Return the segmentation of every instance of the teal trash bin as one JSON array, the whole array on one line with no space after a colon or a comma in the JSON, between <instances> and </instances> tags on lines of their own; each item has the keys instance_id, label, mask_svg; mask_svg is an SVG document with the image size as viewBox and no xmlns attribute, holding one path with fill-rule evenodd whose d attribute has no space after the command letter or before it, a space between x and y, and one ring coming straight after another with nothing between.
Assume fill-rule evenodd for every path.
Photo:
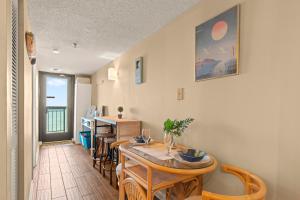
<instances>
[{"instance_id":1,"label":"teal trash bin","mask_svg":"<svg viewBox=\"0 0 300 200\"><path fill-rule=\"evenodd\" d=\"M91 131L81 131L80 134L80 141L82 145L85 149L90 149L91 147Z\"/></svg>"}]
</instances>

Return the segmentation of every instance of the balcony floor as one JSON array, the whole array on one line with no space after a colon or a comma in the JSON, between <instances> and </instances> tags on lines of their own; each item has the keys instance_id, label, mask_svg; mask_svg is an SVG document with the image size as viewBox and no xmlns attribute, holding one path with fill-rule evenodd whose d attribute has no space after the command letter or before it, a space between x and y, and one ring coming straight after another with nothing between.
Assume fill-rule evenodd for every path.
<instances>
[{"instance_id":1,"label":"balcony floor","mask_svg":"<svg viewBox=\"0 0 300 200\"><path fill-rule=\"evenodd\" d=\"M97 169L93 169L91 159L88 154L80 145L66 144L55 144L51 145L43 145L40 150L39 163L34 171L33 194L33 200L40 200L62 200L66 199L71 200L95 200L93 199L102 200L114 200L118 199L118 191L109 184L108 178L103 178Z\"/></svg>"}]
</instances>

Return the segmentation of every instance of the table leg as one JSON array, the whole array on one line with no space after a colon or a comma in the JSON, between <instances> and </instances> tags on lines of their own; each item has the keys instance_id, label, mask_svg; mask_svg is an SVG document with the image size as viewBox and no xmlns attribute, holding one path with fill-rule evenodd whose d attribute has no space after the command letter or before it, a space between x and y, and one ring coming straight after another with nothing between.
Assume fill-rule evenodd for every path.
<instances>
[{"instance_id":1,"label":"table leg","mask_svg":"<svg viewBox=\"0 0 300 200\"><path fill-rule=\"evenodd\" d=\"M105 143L105 147L103 148L106 148L106 153L103 163L103 172L102 174L104 178L105 176L105 171L107 170L106 165L106 164L109 160L112 164L111 154L110 145L110 143Z\"/></svg>"},{"instance_id":2,"label":"table leg","mask_svg":"<svg viewBox=\"0 0 300 200\"><path fill-rule=\"evenodd\" d=\"M123 181L125 178L125 171L124 173L125 165L125 157L121 152L120 155L122 167L120 178L119 185L119 200L124 200L125 198L125 193L124 188Z\"/></svg>"},{"instance_id":3,"label":"table leg","mask_svg":"<svg viewBox=\"0 0 300 200\"><path fill-rule=\"evenodd\" d=\"M100 140L101 145L100 149L101 148L100 162L99 167L99 171L101 174L103 160L104 156L104 148L105 148L104 144L105 146L104 139L105 138L101 137L101 142Z\"/></svg>"},{"instance_id":4,"label":"table leg","mask_svg":"<svg viewBox=\"0 0 300 200\"><path fill-rule=\"evenodd\" d=\"M147 192L147 200L152 200L152 169L151 167L147 167L147 187L148 185Z\"/></svg>"},{"instance_id":5,"label":"table leg","mask_svg":"<svg viewBox=\"0 0 300 200\"><path fill-rule=\"evenodd\" d=\"M94 129L96 129L94 125L95 124L96 124L96 121L94 121L94 123L91 123L91 150L90 148L91 153L90 151L92 158L94 156L95 146L94 141L94 137L96 133L96 130Z\"/></svg>"},{"instance_id":6,"label":"table leg","mask_svg":"<svg viewBox=\"0 0 300 200\"><path fill-rule=\"evenodd\" d=\"M167 188L166 191L166 200L170 200L171 198L171 190L172 192L171 188Z\"/></svg>"},{"instance_id":7,"label":"table leg","mask_svg":"<svg viewBox=\"0 0 300 200\"><path fill-rule=\"evenodd\" d=\"M197 177L198 181L198 186L197 191L198 189L197 193L198 191L198 195L202 195L203 187L203 175L200 175Z\"/></svg>"},{"instance_id":8,"label":"table leg","mask_svg":"<svg viewBox=\"0 0 300 200\"><path fill-rule=\"evenodd\" d=\"M97 141L96 140L94 137L94 134L92 129L91 132L91 147L90 152L92 156L93 160L93 167L95 167L96 161L96 159L97 157L95 152L96 146Z\"/></svg>"}]
</instances>

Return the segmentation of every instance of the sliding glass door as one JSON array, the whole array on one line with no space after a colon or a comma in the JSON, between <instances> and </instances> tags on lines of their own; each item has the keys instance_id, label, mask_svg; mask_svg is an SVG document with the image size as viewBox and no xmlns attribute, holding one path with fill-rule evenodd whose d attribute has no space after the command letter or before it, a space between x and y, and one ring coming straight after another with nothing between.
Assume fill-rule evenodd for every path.
<instances>
[{"instance_id":1,"label":"sliding glass door","mask_svg":"<svg viewBox=\"0 0 300 200\"><path fill-rule=\"evenodd\" d=\"M40 78L40 129L40 140L44 142L48 142L66 140L70 140L73 135L73 122L74 92L74 76L68 75L60 75L40 72L39 76Z\"/></svg>"}]
</instances>

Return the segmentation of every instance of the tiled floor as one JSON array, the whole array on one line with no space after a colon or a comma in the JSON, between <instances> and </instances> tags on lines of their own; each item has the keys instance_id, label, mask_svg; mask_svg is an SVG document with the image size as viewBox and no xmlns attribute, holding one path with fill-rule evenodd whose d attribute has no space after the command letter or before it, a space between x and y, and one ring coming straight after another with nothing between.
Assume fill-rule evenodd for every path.
<instances>
[{"instance_id":1,"label":"tiled floor","mask_svg":"<svg viewBox=\"0 0 300 200\"><path fill-rule=\"evenodd\" d=\"M91 159L86 151L84 151L80 145L66 144L59 144L53 145L42 146L40 150L39 165L35 168L34 173L33 199L38 200L114 200L118 199L118 191L110 185L108 180L102 177L98 170L93 168Z\"/></svg>"}]
</instances>

